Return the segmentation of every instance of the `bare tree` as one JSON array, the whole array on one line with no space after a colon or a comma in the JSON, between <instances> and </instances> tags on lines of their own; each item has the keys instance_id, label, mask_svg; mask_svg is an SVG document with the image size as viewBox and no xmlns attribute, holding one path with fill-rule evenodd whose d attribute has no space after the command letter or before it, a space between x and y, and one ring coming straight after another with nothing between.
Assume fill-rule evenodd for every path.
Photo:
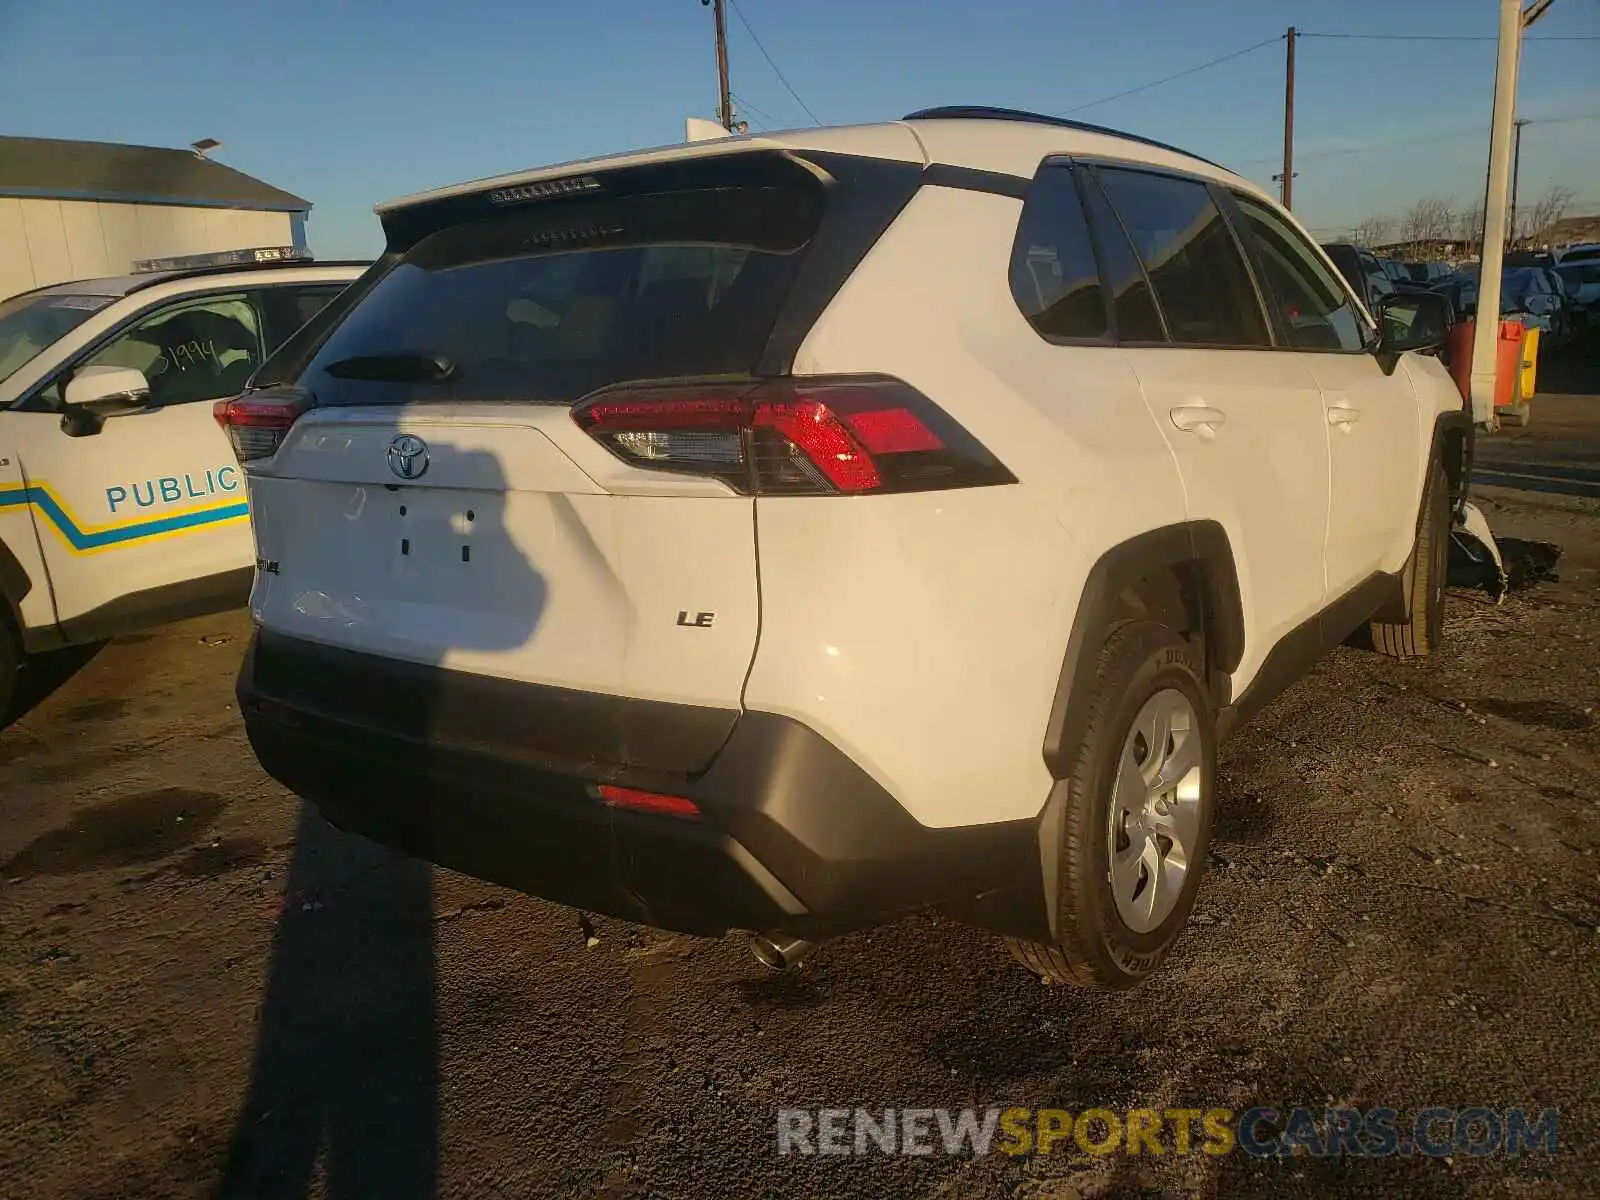
<instances>
[{"instance_id":1,"label":"bare tree","mask_svg":"<svg viewBox=\"0 0 1600 1200\"><path fill-rule=\"evenodd\" d=\"M1540 243L1549 236L1554 225L1563 218L1576 195L1575 189L1562 183L1550 186L1524 213L1518 213L1519 230L1513 232L1536 243Z\"/></svg>"},{"instance_id":2,"label":"bare tree","mask_svg":"<svg viewBox=\"0 0 1600 1200\"><path fill-rule=\"evenodd\" d=\"M1419 245L1425 243L1448 240L1455 231L1456 221L1452 202L1448 198L1438 197L1428 197L1419 200L1409 209L1401 220L1401 236L1405 241Z\"/></svg>"},{"instance_id":3,"label":"bare tree","mask_svg":"<svg viewBox=\"0 0 1600 1200\"><path fill-rule=\"evenodd\" d=\"M1390 218L1379 215L1373 215L1367 217L1352 228L1351 241L1358 245L1370 247L1382 244L1387 241L1394 224Z\"/></svg>"},{"instance_id":4,"label":"bare tree","mask_svg":"<svg viewBox=\"0 0 1600 1200\"><path fill-rule=\"evenodd\" d=\"M1456 237L1469 250L1481 243L1485 216L1483 204L1480 202L1461 212L1457 222Z\"/></svg>"}]
</instances>

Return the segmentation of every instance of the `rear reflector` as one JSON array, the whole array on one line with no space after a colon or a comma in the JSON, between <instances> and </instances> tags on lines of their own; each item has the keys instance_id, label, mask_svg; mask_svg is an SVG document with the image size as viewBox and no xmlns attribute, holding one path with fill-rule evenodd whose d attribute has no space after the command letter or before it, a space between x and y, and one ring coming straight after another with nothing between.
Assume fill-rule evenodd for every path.
<instances>
[{"instance_id":1,"label":"rear reflector","mask_svg":"<svg viewBox=\"0 0 1600 1200\"><path fill-rule=\"evenodd\" d=\"M918 491L1016 482L1014 477L977 440L915 388L889 377L821 377L738 384L634 384L605 389L576 406L572 415L581 427L623 459L639 467L718 477L741 493L761 495L828 495Z\"/></svg>"},{"instance_id":2,"label":"rear reflector","mask_svg":"<svg viewBox=\"0 0 1600 1200\"><path fill-rule=\"evenodd\" d=\"M612 807L684 817L695 818L700 817L700 809L688 798L604 784L598 787L599 796L603 802Z\"/></svg>"},{"instance_id":3,"label":"rear reflector","mask_svg":"<svg viewBox=\"0 0 1600 1200\"><path fill-rule=\"evenodd\" d=\"M305 393L290 389L271 389L217 401L213 406L213 415L229 438L237 458L241 463L270 456L276 452L293 423L309 408L309 399Z\"/></svg>"}]
</instances>

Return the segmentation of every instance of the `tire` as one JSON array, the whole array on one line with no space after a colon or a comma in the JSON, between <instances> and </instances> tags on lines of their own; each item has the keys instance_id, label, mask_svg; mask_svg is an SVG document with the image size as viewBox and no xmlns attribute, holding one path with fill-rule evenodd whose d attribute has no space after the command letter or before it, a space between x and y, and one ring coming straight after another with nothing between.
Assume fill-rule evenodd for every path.
<instances>
[{"instance_id":1,"label":"tire","mask_svg":"<svg viewBox=\"0 0 1600 1200\"><path fill-rule=\"evenodd\" d=\"M15 694L15 686L21 663L20 640L16 636L4 612L0 610L0 729L4 729L9 722Z\"/></svg>"},{"instance_id":2,"label":"tire","mask_svg":"<svg viewBox=\"0 0 1600 1200\"><path fill-rule=\"evenodd\" d=\"M1064 797L1057 877L1057 943L1049 945L1008 938L1008 949L1021 964L1051 983L1127 989L1155 972L1188 920L1205 866L1213 822L1216 749L1215 718L1197 651L1166 626L1146 620L1115 625L1096 662L1085 734L1055 795ZM1153 707L1169 706L1171 736L1165 750L1146 738L1142 764L1135 735L1162 729L1149 718ZM1177 787L1158 796L1144 780L1144 770L1165 766L1177 777ZM1129 800L1143 807L1140 818L1128 817ZM1151 845L1155 845L1155 876L1149 870ZM1142 870L1148 891L1137 888ZM1184 870L1174 880L1179 857Z\"/></svg>"},{"instance_id":3,"label":"tire","mask_svg":"<svg viewBox=\"0 0 1600 1200\"><path fill-rule=\"evenodd\" d=\"M1423 500L1423 511L1411 563L1412 578L1408 619L1402 622L1373 621L1370 626L1372 648L1390 657L1401 660L1425 656L1437 649L1443 638L1444 591L1447 573L1450 538L1449 484L1441 464L1435 462L1431 465Z\"/></svg>"},{"instance_id":4,"label":"tire","mask_svg":"<svg viewBox=\"0 0 1600 1200\"><path fill-rule=\"evenodd\" d=\"M1498 417L1500 424L1514 426L1526 426L1530 423L1531 411L1531 401L1523 401L1515 405L1504 408L1499 412Z\"/></svg>"}]
</instances>

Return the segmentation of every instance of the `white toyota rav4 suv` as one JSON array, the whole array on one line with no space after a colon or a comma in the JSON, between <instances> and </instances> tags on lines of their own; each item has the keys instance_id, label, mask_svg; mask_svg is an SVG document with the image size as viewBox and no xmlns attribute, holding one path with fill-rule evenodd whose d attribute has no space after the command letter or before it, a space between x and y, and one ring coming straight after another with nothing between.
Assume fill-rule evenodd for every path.
<instances>
[{"instance_id":1,"label":"white toyota rav4 suv","mask_svg":"<svg viewBox=\"0 0 1600 1200\"><path fill-rule=\"evenodd\" d=\"M1218 741L1331 646L1358 633L1393 654L1424 654L1437 644L1448 528L1468 472L1472 427L1446 370L1426 353L1444 334L1438 297L1392 296L1374 321L1296 221L1245 179L1177 149L1100 128L991 109L937 109L891 123L694 143L464 184L381 206L387 253L262 369L254 391L218 408L247 472L257 544L256 631L237 686L251 742L266 769L342 826L453 868L576 907L699 935L750 930L767 962L790 962L808 941L930 907L1007 935L1017 956L1042 975L1123 987L1153 972L1187 919L1208 854Z\"/></svg>"}]
</instances>

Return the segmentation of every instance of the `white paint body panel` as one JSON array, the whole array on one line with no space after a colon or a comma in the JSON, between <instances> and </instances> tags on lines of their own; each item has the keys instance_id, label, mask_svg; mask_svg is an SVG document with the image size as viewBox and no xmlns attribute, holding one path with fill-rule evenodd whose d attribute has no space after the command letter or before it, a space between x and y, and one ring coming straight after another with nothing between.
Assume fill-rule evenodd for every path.
<instances>
[{"instance_id":1,"label":"white paint body panel","mask_svg":"<svg viewBox=\"0 0 1600 1200\"><path fill-rule=\"evenodd\" d=\"M1410 553L1413 530L1396 516L1409 512L1415 514L1420 501L1419 464L1426 461L1432 432L1432 412L1424 429L1409 372L1397 370L1386 375L1372 353L1308 353L1300 356L1321 389L1328 425L1331 493L1326 552L1329 600L1337 598L1362 583L1377 570L1398 571Z\"/></svg>"},{"instance_id":2,"label":"white paint body panel","mask_svg":"<svg viewBox=\"0 0 1600 1200\"><path fill-rule=\"evenodd\" d=\"M1301 356L1289 352L1163 347L1128 351L1153 416L1178 465L1186 493L1188 519L1217 521L1224 529L1233 552L1243 607L1245 639L1241 661L1234 675L1234 695L1247 686L1272 646L1321 608L1326 598L1323 561L1329 506L1329 458L1327 430L1321 395ZM1172 410L1191 405L1217 409L1227 419L1212 432L1201 426L1185 432L1174 423Z\"/></svg>"},{"instance_id":3,"label":"white paint body panel","mask_svg":"<svg viewBox=\"0 0 1600 1200\"><path fill-rule=\"evenodd\" d=\"M756 638L758 610L752 501L716 484L646 493L664 477L627 467L580 431L566 407L473 404L318 410L297 423L277 455L250 466L258 556L276 563L275 573L258 573L250 607L259 624L306 640L484 675L633 697L736 708ZM389 470L388 446L401 433L424 439L430 463L422 478L403 482ZM580 459L608 482L634 476L611 491L585 472ZM713 614L708 627L691 624L702 613Z\"/></svg>"},{"instance_id":4,"label":"white paint body panel","mask_svg":"<svg viewBox=\"0 0 1600 1200\"><path fill-rule=\"evenodd\" d=\"M744 699L748 707L793 716L837 742L924 825L948 826L1031 816L1041 809L1051 784L1041 747L1066 640L1088 570L1105 546L1184 518L1183 494L1170 457L1150 419L1122 350L1047 345L1024 321L1009 293L1008 263L1020 202L1000 196L925 187L856 271L799 350L801 373L887 372L921 389L1000 457L1020 480L1019 485L864 498L763 498L756 501L762 581L762 639Z\"/></svg>"},{"instance_id":5,"label":"white paint body panel","mask_svg":"<svg viewBox=\"0 0 1600 1200\"><path fill-rule=\"evenodd\" d=\"M22 605L22 624L31 632L69 621L126 596L251 568L255 557L248 522L244 475L206 400L113 417L94 436L68 437L57 413L24 411L13 408L120 327L176 300L207 293L241 291L288 284L346 284L359 275L359 267L312 266L161 278L151 285L145 276L81 280L59 291L117 298L0 383L0 457L11 464L0 470L0 540L27 570L32 586ZM130 526L139 526L141 537L126 536Z\"/></svg>"}]
</instances>

